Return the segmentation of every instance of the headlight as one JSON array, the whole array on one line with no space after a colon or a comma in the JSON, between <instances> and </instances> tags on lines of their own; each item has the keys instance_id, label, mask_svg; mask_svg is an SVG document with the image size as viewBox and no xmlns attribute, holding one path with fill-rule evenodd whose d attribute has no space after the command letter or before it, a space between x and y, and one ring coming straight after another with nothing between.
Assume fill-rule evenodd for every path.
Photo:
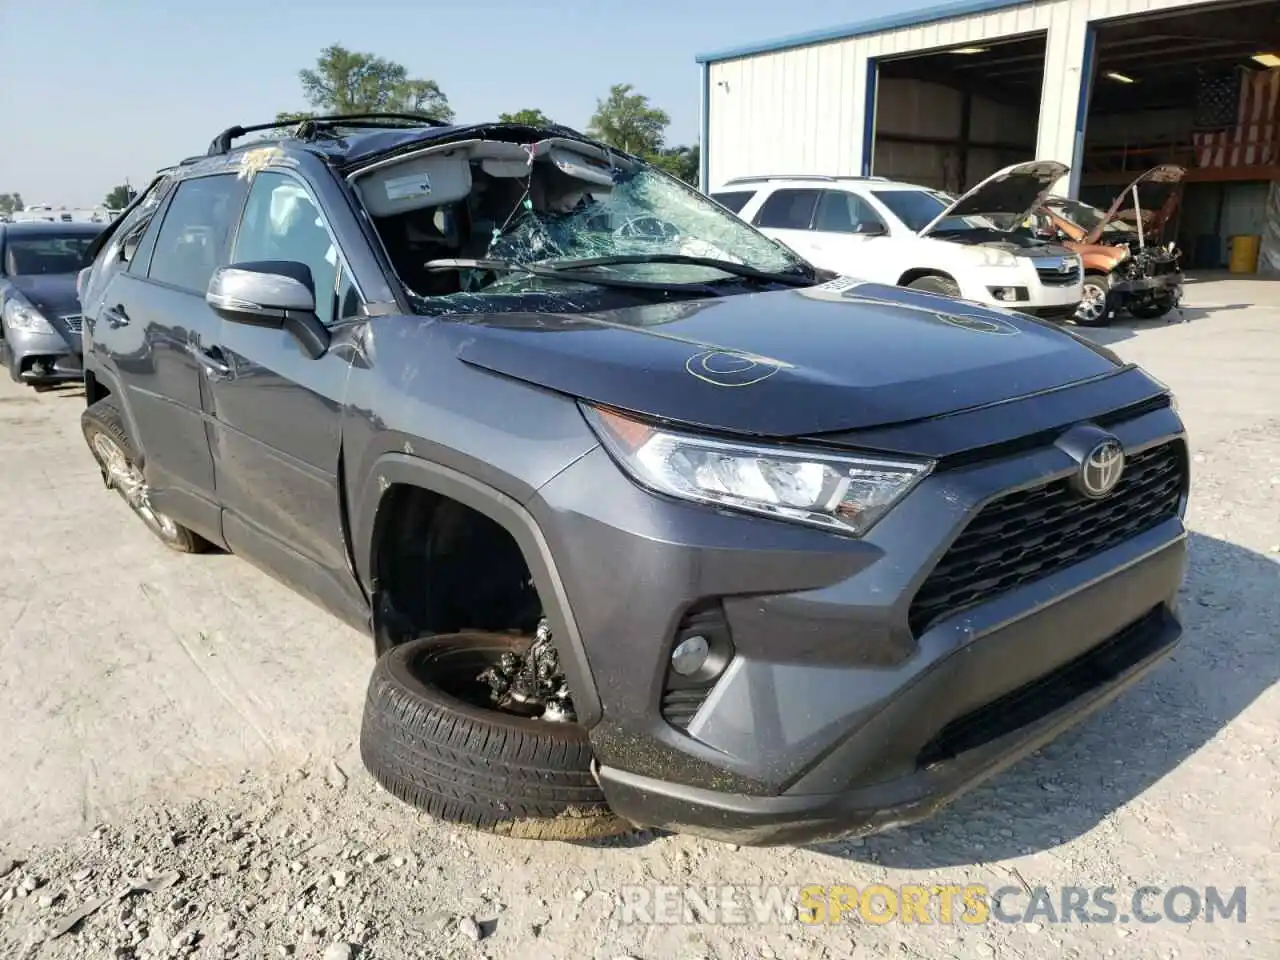
<instances>
[{"instance_id":1,"label":"headlight","mask_svg":"<svg viewBox=\"0 0 1280 960\"><path fill-rule=\"evenodd\" d=\"M1018 261L1016 257L1008 251L990 248L982 248L983 258L981 266L1007 268L1017 266Z\"/></svg>"},{"instance_id":2,"label":"headlight","mask_svg":"<svg viewBox=\"0 0 1280 960\"><path fill-rule=\"evenodd\" d=\"M54 329L40 312L29 304L13 299L8 299L4 306L4 319L6 324L10 329L34 333L56 333Z\"/></svg>"},{"instance_id":3,"label":"headlight","mask_svg":"<svg viewBox=\"0 0 1280 960\"><path fill-rule=\"evenodd\" d=\"M839 455L813 450L721 440L670 431L611 411L583 405L587 418L613 457L642 486L678 498L810 525L847 535L862 536L931 470L934 463Z\"/></svg>"}]
</instances>

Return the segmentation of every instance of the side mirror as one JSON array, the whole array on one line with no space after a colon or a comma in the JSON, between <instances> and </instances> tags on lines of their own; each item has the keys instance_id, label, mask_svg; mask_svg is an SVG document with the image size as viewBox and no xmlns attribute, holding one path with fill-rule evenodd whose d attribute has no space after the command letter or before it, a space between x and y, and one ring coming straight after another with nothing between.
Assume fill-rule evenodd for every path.
<instances>
[{"instance_id":1,"label":"side mirror","mask_svg":"<svg viewBox=\"0 0 1280 960\"><path fill-rule=\"evenodd\" d=\"M206 293L206 301L213 310L229 322L285 330L296 338L307 355L314 359L323 355L329 347L329 333L316 315L314 284L309 267L295 261L259 261L233 264L214 271Z\"/></svg>"},{"instance_id":2,"label":"side mirror","mask_svg":"<svg viewBox=\"0 0 1280 960\"><path fill-rule=\"evenodd\" d=\"M886 235L888 231L886 225L879 221L859 221L855 226L855 233L859 235L868 236L881 236Z\"/></svg>"}]
</instances>

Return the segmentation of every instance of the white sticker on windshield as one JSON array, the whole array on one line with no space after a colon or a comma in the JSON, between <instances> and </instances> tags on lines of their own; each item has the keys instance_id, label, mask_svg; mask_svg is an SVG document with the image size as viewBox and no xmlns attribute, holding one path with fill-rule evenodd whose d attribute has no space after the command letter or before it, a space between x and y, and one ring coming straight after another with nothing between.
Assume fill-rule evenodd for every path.
<instances>
[{"instance_id":1,"label":"white sticker on windshield","mask_svg":"<svg viewBox=\"0 0 1280 960\"><path fill-rule=\"evenodd\" d=\"M425 172L410 175L387 179L384 184L388 200L400 200L431 196L430 178Z\"/></svg>"}]
</instances>

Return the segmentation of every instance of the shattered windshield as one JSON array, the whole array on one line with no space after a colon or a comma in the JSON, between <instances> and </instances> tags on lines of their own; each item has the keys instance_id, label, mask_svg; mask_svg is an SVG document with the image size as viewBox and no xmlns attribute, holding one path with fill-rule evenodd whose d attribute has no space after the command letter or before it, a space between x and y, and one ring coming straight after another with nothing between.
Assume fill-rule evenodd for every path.
<instances>
[{"instance_id":1,"label":"shattered windshield","mask_svg":"<svg viewBox=\"0 0 1280 960\"><path fill-rule=\"evenodd\" d=\"M430 192L450 202L427 203L403 213L380 216L378 184L362 188L390 257L420 312L439 313L545 308L549 305L521 303L531 296L550 297L556 310L599 300L592 286L642 290L646 294L707 295L710 284L727 291L760 273L796 280L813 276L812 268L787 248L770 239L683 183L642 163L582 156L560 147L481 142L463 162L440 157L430 168ZM381 181L402 191L406 176L391 169ZM525 150L523 161L489 154L500 148ZM597 262L602 258L626 262Z\"/></svg>"}]
</instances>

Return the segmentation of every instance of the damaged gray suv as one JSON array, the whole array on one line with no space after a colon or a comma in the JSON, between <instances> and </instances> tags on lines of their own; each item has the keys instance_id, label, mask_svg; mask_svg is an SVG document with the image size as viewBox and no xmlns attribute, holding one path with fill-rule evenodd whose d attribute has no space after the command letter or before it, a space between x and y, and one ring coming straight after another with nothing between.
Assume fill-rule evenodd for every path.
<instances>
[{"instance_id":1,"label":"damaged gray suv","mask_svg":"<svg viewBox=\"0 0 1280 960\"><path fill-rule=\"evenodd\" d=\"M1105 704L1168 655L1181 634L1174 601L1184 572L1188 459L1183 427L1167 389L1139 369L1047 322L934 294L823 274L704 196L633 157L567 129L495 123L451 126L385 114L229 129L202 155L165 170L99 240L83 287L87 441L105 480L168 547L187 553L218 547L248 559L372 637L377 655L360 738L366 766L391 793L441 818L508 835L582 839L646 825L750 844L809 842L916 821Z\"/></svg>"}]
</instances>

